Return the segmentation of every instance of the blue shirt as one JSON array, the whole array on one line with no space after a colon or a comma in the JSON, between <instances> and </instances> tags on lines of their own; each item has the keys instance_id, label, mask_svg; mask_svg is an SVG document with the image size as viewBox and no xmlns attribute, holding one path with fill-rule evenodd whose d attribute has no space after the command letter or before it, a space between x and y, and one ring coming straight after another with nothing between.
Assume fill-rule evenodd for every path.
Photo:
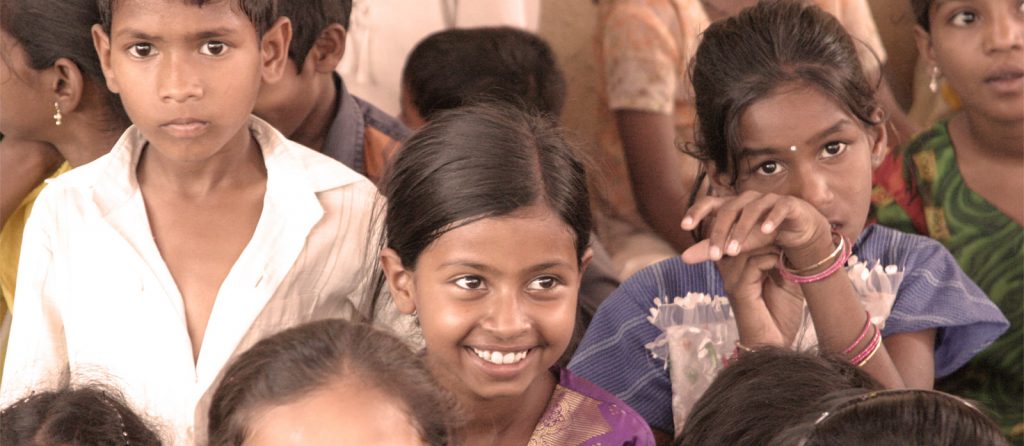
<instances>
[{"instance_id":1,"label":"blue shirt","mask_svg":"<svg viewBox=\"0 0 1024 446\"><path fill-rule=\"evenodd\" d=\"M647 320L655 298L659 296L659 282L669 297L684 296L689 292L726 296L722 277L712 261L689 266L676 256L640 271L622 284L599 309L569 366L572 372L613 393L641 414L653 428L673 433L672 395L669 374L662 359L654 359L644 345L658 338L662 331ZM937 328L935 347L935 373L938 378L952 373L1006 330L1009 324L1000 311L962 271L950 253L940 244L932 239L873 225L866 228L853 251L862 260L878 260L883 265L896 265L904 274L891 313L886 321L883 336Z\"/></svg>"}]
</instances>

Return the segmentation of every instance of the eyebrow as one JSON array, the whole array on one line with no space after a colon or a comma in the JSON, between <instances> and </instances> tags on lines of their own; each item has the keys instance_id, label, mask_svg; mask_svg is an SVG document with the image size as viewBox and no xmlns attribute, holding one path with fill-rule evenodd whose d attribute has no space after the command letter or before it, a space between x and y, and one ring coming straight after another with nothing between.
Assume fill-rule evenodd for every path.
<instances>
[{"instance_id":1,"label":"eyebrow","mask_svg":"<svg viewBox=\"0 0 1024 446\"><path fill-rule=\"evenodd\" d=\"M442 268L456 266L465 267L491 273L496 272L496 269L484 264L467 260L457 259L442 263L438 266ZM550 261L548 262L540 263L532 266L526 269L527 272L532 273L558 267L563 267L567 266L565 262L557 261Z\"/></svg>"},{"instance_id":2,"label":"eyebrow","mask_svg":"<svg viewBox=\"0 0 1024 446\"><path fill-rule=\"evenodd\" d=\"M844 117L831 126L815 134L804 143L807 144L823 139L833 134L838 132L847 126L851 124L850 119ZM743 147L741 153L742 158L763 156L783 152L786 150L773 147L753 148Z\"/></svg>"},{"instance_id":3,"label":"eyebrow","mask_svg":"<svg viewBox=\"0 0 1024 446\"><path fill-rule=\"evenodd\" d=\"M189 40L203 40L212 38L221 37L234 33L234 29L226 27L220 27L189 34L185 37ZM126 37L134 39L157 42L162 42L166 40L161 37L149 34L140 30L130 28L126 28L118 31L115 35L117 37Z\"/></svg>"}]
</instances>

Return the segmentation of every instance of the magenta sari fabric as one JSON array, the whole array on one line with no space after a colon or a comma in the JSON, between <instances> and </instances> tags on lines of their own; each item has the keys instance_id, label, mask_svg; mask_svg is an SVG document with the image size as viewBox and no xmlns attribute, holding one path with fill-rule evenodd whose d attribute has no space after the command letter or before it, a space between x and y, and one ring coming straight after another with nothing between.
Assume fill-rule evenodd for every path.
<instances>
[{"instance_id":1,"label":"magenta sari fabric","mask_svg":"<svg viewBox=\"0 0 1024 446\"><path fill-rule=\"evenodd\" d=\"M560 369L559 383L554 391L543 416L533 432L529 445L565 445L588 446L606 445L649 446L655 445L652 433L645 420L636 412L618 398L585 379L575 376L567 369Z\"/></svg>"}]
</instances>

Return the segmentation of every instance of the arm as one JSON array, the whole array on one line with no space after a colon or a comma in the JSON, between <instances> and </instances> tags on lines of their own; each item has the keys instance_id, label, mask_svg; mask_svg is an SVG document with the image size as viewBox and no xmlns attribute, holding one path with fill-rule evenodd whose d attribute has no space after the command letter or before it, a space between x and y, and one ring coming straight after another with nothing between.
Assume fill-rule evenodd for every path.
<instances>
[{"instance_id":1,"label":"arm","mask_svg":"<svg viewBox=\"0 0 1024 446\"><path fill-rule=\"evenodd\" d=\"M54 147L44 143L3 138L0 142L0 228L5 223L10 215L21 203L25 196L56 170L63 159Z\"/></svg>"},{"instance_id":2,"label":"arm","mask_svg":"<svg viewBox=\"0 0 1024 446\"><path fill-rule=\"evenodd\" d=\"M14 318L3 370L2 386L0 390L0 406L5 406L38 388L53 388L67 378L69 369L62 316L54 290L60 286L52 277L54 269L51 236L56 227L53 212L51 188L46 188L36 202L25 230L19 267L17 297L13 311Z\"/></svg>"},{"instance_id":3,"label":"arm","mask_svg":"<svg viewBox=\"0 0 1024 446\"><path fill-rule=\"evenodd\" d=\"M685 209L678 203L687 203L699 164L696 159L682 156L675 144L676 135L672 115L651 112L630 110L617 110L615 114L617 126L621 137L633 192L639 211L643 217L661 237L668 240L679 252L692 245L693 241L688 232L680 229L679 225Z\"/></svg>"},{"instance_id":4,"label":"arm","mask_svg":"<svg viewBox=\"0 0 1024 446\"><path fill-rule=\"evenodd\" d=\"M773 246L782 251L788 263L796 269L809 267L828 257L836 248L827 220L807 202L793 197L749 191L738 196L725 198L707 197L688 210L683 226L687 228L694 227L707 216L714 215L709 237L683 253L683 260L692 263L710 259L716 261ZM868 319L864 307L845 274L832 274L820 280L800 285L819 339L819 346L823 351L840 352L849 360L867 349L873 335L858 337ZM780 340L787 346L788 337L779 335L786 332L787 314L775 314L768 300L771 282L762 278L763 288L760 295L756 295L756 290L739 295L735 290L727 289L731 300L740 300L734 306L741 341L748 345L779 345ZM909 383L929 382L929 376L918 376L912 368L899 369L883 343L862 366L863 370L888 388L903 388ZM820 273L829 267L831 262L802 273L808 275ZM737 282L748 283L752 280L732 280L724 276L727 272L723 269L723 278L727 284ZM762 276L771 268L765 264L757 264ZM743 327L770 327L755 332ZM750 311L760 306L763 311ZM850 349L851 340L856 344Z\"/></svg>"}]
</instances>

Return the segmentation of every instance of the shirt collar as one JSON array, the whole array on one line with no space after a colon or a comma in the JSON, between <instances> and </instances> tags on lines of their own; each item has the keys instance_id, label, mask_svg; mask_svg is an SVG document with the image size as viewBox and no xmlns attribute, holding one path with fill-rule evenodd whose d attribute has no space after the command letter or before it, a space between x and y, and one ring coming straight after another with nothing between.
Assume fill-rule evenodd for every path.
<instances>
[{"instance_id":1,"label":"shirt collar","mask_svg":"<svg viewBox=\"0 0 1024 446\"><path fill-rule=\"evenodd\" d=\"M354 183L364 179L361 175L324 155L287 139L277 130L260 118L251 116L248 124L262 151L268 174L268 193L272 184L285 185L293 193L309 192L316 193ZM93 197L102 213L106 215L128 201L138 190L136 168L143 148L147 141L137 127L133 125L127 129L114 146L94 185Z\"/></svg>"},{"instance_id":2,"label":"shirt collar","mask_svg":"<svg viewBox=\"0 0 1024 446\"><path fill-rule=\"evenodd\" d=\"M340 76L335 72L333 76L337 94L337 109L324 144L323 153L360 172L364 171L364 162L363 155L365 125L364 117L358 104L355 99L347 90Z\"/></svg>"}]
</instances>

